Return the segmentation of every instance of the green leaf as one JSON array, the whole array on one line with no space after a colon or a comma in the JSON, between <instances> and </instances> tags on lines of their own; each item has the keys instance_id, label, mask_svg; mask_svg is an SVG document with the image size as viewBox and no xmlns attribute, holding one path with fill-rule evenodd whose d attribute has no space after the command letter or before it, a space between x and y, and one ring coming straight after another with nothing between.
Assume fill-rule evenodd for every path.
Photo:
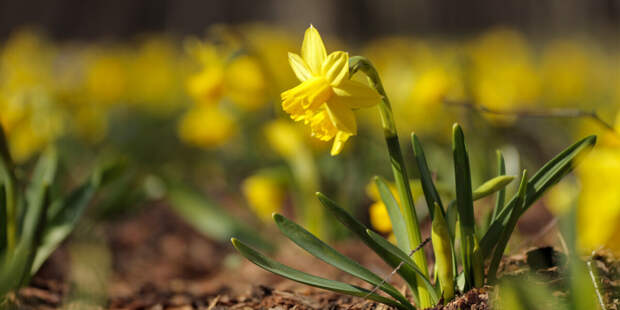
<instances>
[{"instance_id":1,"label":"green leaf","mask_svg":"<svg viewBox=\"0 0 620 310\"><path fill-rule=\"evenodd\" d=\"M356 235L370 248L390 266L394 268L400 264L401 259L394 255L388 252L367 234L368 227L366 227L353 217L346 211L340 207L333 201L321 193L316 193L319 200L328 211L332 215L352 232ZM405 264L401 269L398 270L399 275L408 283L411 288L412 296L416 305L419 305L419 301L417 293L417 278L416 273L412 268Z\"/></svg>"},{"instance_id":2,"label":"green leaf","mask_svg":"<svg viewBox=\"0 0 620 310\"><path fill-rule=\"evenodd\" d=\"M216 240L223 242L234 236L256 245L265 250L271 251L275 248L271 243L261 237L259 232L250 229L247 224L242 223L232 216L227 213L219 206L215 203L210 201L201 194L181 184L170 184L167 191L167 198L172 209L178 215L200 232Z\"/></svg>"},{"instance_id":3,"label":"green leaf","mask_svg":"<svg viewBox=\"0 0 620 310\"><path fill-rule=\"evenodd\" d=\"M274 214L273 217L277 225L281 232L300 247L321 260L341 270L365 281L375 286L379 286L379 288L405 305L409 303L408 301L401 293L388 283L383 283L383 279L370 271L356 262L343 255L322 241L300 226L279 214Z\"/></svg>"},{"instance_id":4,"label":"green leaf","mask_svg":"<svg viewBox=\"0 0 620 310\"><path fill-rule=\"evenodd\" d=\"M525 208L520 212L523 213L538 199L543 195L546 190L557 183L567 174L572 171L580 159L588 152L592 149L596 142L596 136L589 136L570 146L545 164L528 182L528 188L531 188L526 195ZM515 207L518 198L516 194L505 207L501 211L497 217L491 224L489 228L480 242L481 252L484 259L488 258L499 237L505 226L508 222L511 210Z\"/></svg>"},{"instance_id":5,"label":"green leaf","mask_svg":"<svg viewBox=\"0 0 620 310\"><path fill-rule=\"evenodd\" d=\"M10 162L10 158L5 157L9 155L0 152L0 184L2 184L4 188L4 199L3 199L6 218L6 226L2 227L4 235L6 236L6 249L11 250L15 248L17 242L18 212L17 207L20 197L16 187L16 182Z\"/></svg>"},{"instance_id":6,"label":"green leaf","mask_svg":"<svg viewBox=\"0 0 620 310\"><path fill-rule=\"evenodd\" d=\"M34 275L49 256L71 232L75 227L79 218L83 213L85 209L91 200L96 190L91 181L89 181L72 191L66 199L55 201L52 206L59 211L57 215L50 219L43 233L41 243L38 247L30 274Z\"/></svg>"},{"instance_id":7,"label":"green leaf","mask_svg":"<svg viewBox=\"0 0 620 310\"><path fill-rule=\"evenodd\" d=\"M91 177L85 182L71 192L65 199L61 199L54 201L47 212L48 222L43 233L40 245L37 249L33 264L31 270L33 276L45 261L60 244L74 229L82 215L101 186L111 180L112 176L118 172L119 165L112 163L105 163L95 169Z\"/></svg>"},{"instance_id":8,"label":"green leaf","mask_svg":"<svg viewBox=\"0 0 620 310\"><path fill-rule=\"evenodd\" d=\"M27 207L25 211L24 221L21 234L23 238L33 238L38 226L40 216L44 207L46 191L46 188L49 188L55 179L58 163L58 156L56 150L53 148L48 148L40 157L34 169L32 177L29 186L27 187L25 197L26 197Z\"/></svg>"},{"instance_id":9,"label":"green leaf","mask_svg":"<svg viewBox=\"0 0 620 310\"><path fill-rule=\"evenodd\" d=\"M7 224L6 195L5 191L5 187L0 177L0 253L4 253L7 245L7 230L6 232Z\"/></svg>"},{"instance_id":10,"label":"green leaf","mask_svg":"<svg viewBox=\"0 0 620 310\"><path fill-rule=\"evenodd\" d=\"M387 209L390 220L392 224L392 229L397 241L398 245L404 252L411 252L410 244L408 238L408 234L405 222L403 218L401 209L388 186L383 178L377 176L375 178L375 182L382 200Z\"/></svg>"},{"instance_id":11,"label":"green leaf","mask_svg":"<svg viewBox=\"0 0 620 310\"><path fill-rule=\"evenodd\" d=\"M443 205L437 190L435 186L428 166L423 148L421 143L415 133L412 133L412 143L414 154L420 175L422 187L430 214L432 218L434 214L434 210L433 210L435 203L442 207L441 210L443 216L445 217L445 213L443 209Z\"/></svg>"},{"instance_id":12,"label":"green leaf","mask_svg":"<svg viewBox=\"0 0 620 310\"><path fill-rule=\"evenodd\" d=\"M6 137L2 124L0 124L0 157L4 159L6 164L10 169L12 165L12 158L11 158L7 140Z\"/></svg>"},{"instance_id":13,"label":"green leaf","mask_svg":"<svg viewBox=\"0 0 620 310\"><path fill-rule=\"evenodd\" d=\"M391 299L372 293L365 289L356 286L333 280L318 277L289 267L273 260L265 256L259 252L251 248L236 238L230 240L239 253L258 266L273 273L297 282L316 287L352 296L363 297L391 306L404 310L409 310L410 308Z\"/></svg>"},{"instance_id":14,"label":"green leaf","mask_svg":"<svg viewBox=\"0 0 620 310\"><path fill-rule=\"evenodd\" d=\"M438 303L439 299L435 289L432 285L430 281L420 269L414 264L409 255L398 248L384 238L378 234L367 228L367 233L373 241L374 241L385 251L390 254L395 256L402 262L404 262L403 267L406 266L412 269L416 274L419 280L421 280L423 284L429 292L429 293L434 304Z\"/></svg>"},{"instance_id":15,"label":"green leaf","mask_svg":"<svg viewBox=\"0 0 620 310\"><path fill-rule=\"evenodd\" d=\"M506 191L504 187L498 191L495 207L493 210L490 220L492 223L496 219L498 215L502 210L504 206L505 202ZM505 162L502 152L499 150L497 150L496 155L497 157L498 175L505 175L506 171Z\"/></svg>"},{"instance_id":16,"label":"green leaf","mask_svg":"<svg viewBox=\"0 0 620 310\"><path fill-rule=\"evenodd\" d=\"M496 279L496 272L511 235L513 232L522 211L525 207L526 196L528 183L527 178L527 170L524 170L518 192L517 201L513 206L514 206L509 219L508 224L504 227L494 251L488 271L488 276L491 282Z\"/></svg>"},{"instance_id":17,"label":"green leaf","mask_svg":"<svg viewBox=\"0 0 620 310\"><path fill-rule=\"evenodd\" d=\"M460 231L462 240L460 244L461 252L461 256L466 282L466 289L470 288L473 283L473 267L472 263L474 251L475 225L473 205L473 199L469 161L464 139L463 131L459 125L455 124L453 127L453 151L455 175L456 195L457 196L456 203L458 214Z\"/></svg>"},{"instance_id":18,"label":"green leaf","mask_svg":"<svg viewBox=\"0 0 620 310\"><path fill-rule=\"evenodd\" d=\"M483 198L503 189L514 180L515 176L502 175L493 178L487 181L475 189L473 193L473 201L478 200Z\"/></svg>"}]
</instances>

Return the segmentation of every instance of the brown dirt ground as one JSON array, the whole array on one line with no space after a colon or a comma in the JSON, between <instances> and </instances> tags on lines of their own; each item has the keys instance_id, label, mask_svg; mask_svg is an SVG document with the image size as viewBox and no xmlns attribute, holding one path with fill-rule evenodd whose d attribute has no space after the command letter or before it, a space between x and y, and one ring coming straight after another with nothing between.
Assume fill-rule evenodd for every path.
<instances>
[{"instance_id":1,"label":"brown dirt ground","mask_svg":"<svg viewBox=\"0 0 620 310\"><path fill-rule=\"evenodd\" d=\"M69 300L68 296L73 289L66 276L71 264L66 245L56 251L33 280L30 286L24 288L11 298L18 309L124 309L179 310L200 309L205 310L228 309L298 309L392 309L384 305L305 286L268 273L234 254L232 246L211 241L198 233L178 218L164 205L156 205L133 217L108 225L104 230L110 248L112 272L107 282L107 290L104 301L94 305L77 299ZM289 242L284 242L275 258L279 261L314 274L351 283L368 288L365 284L305 254ZM380 275L387 275L392 270L360 243L350 241L335 246L345 254L356 258L366 267ZM446 305L434 309L488 309L490 286L468 292ZM603 285L611 292L617 291L620 286L618 277L620 263L602 255L595 258L597 267L602 271ZM502 263L501 269L507 274L519 274L528 268L528 257L524 254L512 257ZM398 288L406 291L404 283L395 277L390 281ZM543 268L537 272L548 274L557 273L557 267ZM609 295L607 300L620 300L620 296Z\"/></svg>"}]
</instances>

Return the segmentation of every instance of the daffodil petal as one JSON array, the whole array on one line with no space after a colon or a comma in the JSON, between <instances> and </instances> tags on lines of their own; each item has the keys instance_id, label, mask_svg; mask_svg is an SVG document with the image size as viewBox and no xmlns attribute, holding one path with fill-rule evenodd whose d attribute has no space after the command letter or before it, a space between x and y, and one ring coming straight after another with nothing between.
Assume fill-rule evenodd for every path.
<instances>
[{"instance_id":1,"label":"daffodil petal","mask_svg":"<svg viewBox=\"0 0 620 310\"><path fill-rule=\"evenodd\" d=\"M321 71L322 73L330 83L333 86L337 86L344 80L342 79L348 78L349 68L348 62L349 60L348 53L340 51L336 51L328 55L327 59L323 62Z\"/></svg>"},{"instance_id":2,"label":"daffodil petal","mask_svg":"<svg viewBox=\"0 0 620 310\"><path fill-rule=\"evenodd\" d=\"M331 156L335 156L339 154L342 150L344 147L344 145L347 140L351 135L351 134L341 131L340 131L336 134L330 153Z\"/></svg>"},{"instance_id":3,"label":"daffodil petal","mask_svg":"<svg viewBox=\"0 0 620 310\"><path fill-rule=\"evenodd\" d=\"M345 105L353 109L369 107L373 106L379 103L382 97L378 92L366 84L356 81L345 79L336 87L332 87L335 95L330 101L336 102L341 105Z\"/></svg>"},{"instance_id":4,"label":"daffodil petal","mask_svg":"<svg viewBox=\"0 0 620 310\"><path fill-rule=\"evenodd\" d=\"M340 104L336 104L330 100L330 101L326 103L326 110L330 119L335 126L339 131L343 131L351 135L355 135L357 131L357 126L354 112L350 108L345 105Z\"/></svg>"},{"instance_id":5,"label":"daffodil petal","mask_svg":"<svg viewBox=\"0 0 620 310\"><path fill-rule=\"evenodd\" d=\"M327 56L326 50L320 35L318 31L311 25L306 31L302 45L301 52L304 61L305 61L313 75L319 75L321 71L321 67Z\"/></svg>"},{"instance_id":6,"label":"daffodil petal","mask_svg":"<svg viewBox=\"0 0 620 310\"><path fill-rule=\"evenodd\" d=\"M289 63L295 74L300 81L303 82L312 77L312 74L308 66L302 58L302 57L294 53L289 52L288 55Z\"/></svg>"}]
</instances>

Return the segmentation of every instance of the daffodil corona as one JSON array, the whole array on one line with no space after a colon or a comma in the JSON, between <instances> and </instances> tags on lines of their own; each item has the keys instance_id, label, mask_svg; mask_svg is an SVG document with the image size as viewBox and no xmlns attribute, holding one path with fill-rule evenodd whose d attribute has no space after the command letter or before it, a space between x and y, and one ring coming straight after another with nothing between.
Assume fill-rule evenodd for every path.
<instances>
[{"instance_id":1,"label":"daffodil corona","mask_svg":"<svg viewBox=\"0 0 620 310\"><path fill-rule=\"evenodd\" d=\"M340 153L347 139L357 133L357 125L353 109L373 106L379 103L381 97L376 91L366 84L349 79L349 57L347 52L339 51L332 52L328 55L320 35L315 27L311 26L306 30L301 50L301 56L294 53L289 53L289 62L294 72L301 84L282 93L281 96L283 109L296 121L303 121L310 126L314 137L324 141L334 140L331 152L332 156Z\"/></svg>"}]
</instances>

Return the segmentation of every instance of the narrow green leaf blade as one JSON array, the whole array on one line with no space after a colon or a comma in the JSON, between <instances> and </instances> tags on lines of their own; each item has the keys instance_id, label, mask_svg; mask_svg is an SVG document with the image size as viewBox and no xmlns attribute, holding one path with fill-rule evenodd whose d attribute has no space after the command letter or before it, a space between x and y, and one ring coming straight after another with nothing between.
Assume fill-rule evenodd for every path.
<instances>
[{"instance_id":1,"label":"narrow green leaf blade","mask_svg":"<svg viewBox=\"0 0 620 310\"><path fill-rule=\"evenodd\" d=\"M420 279L429 292L431 296L433 303L437 303L439 299L435 289L428 278L424 274L413 262L408 254L404 252L394 245L378 234L367 228L367 233L373 241L374 241L385 251L390 254L395 256L402 262L404 262L403 266L406 266L412 269L416 274L419 281Z\"/></svg>"},{"instance_id":2,"label":"narrow green leaf blade","mask_svg":"<svg viewBox=\"0 0 620 310\"><path fill-rule=\"evenodd\" d=\"M408 310L411 309L391 299L372 293L365 289L338 281L322 278L294 269L270 259L259 252L253 249L234 237L230 240L237 251L253 263L262 268L273 273L297 282L316 287L348 295L367 298L399 309Z\"/></svg>"},{"instance_id":3,"label":"narrow green leaf blade","mask_svg":"<svg viewBox=\"0 0 620 310\"><path fill-rule=\"evenodd\" d=\"M501 234L497 244L494 250L488 272L488 276L491 282L496 279L496 272L511 235L515 228L521 213L520 212L525 206L528 182L527 175L527 170L524 169L518 192L517 201L514 205L512 212L510 214L509 220Z\"/></svg>"},{"instance_id":4,"label":"narrow green leaf blade","mask_svg":"<svg viewBox=\"0 0 620 310\"><path fill-rule=\"evenodd\" d=\"M578 160L591 150L596 142L596 136L589 136L573 144L549 161L532 177L528 183L528 188L531 188L526 195L525 207L521 212L525 212L532 204L542 196L547 189L554 185L573 169L578 164ZM501 232L507 224L510 215L510 211L515 207L518 198L516 194L502 210L497 217L491 224L489 228L480 242L481 253L484 259L488 258L493 248L496 244Z\"/></svg>"},{"instance_id":5,"label":"narrow green leaf blade","mask_svg":"<svg viewBox=\"0 0 620 310\"><path fill-rule=\"evenodd\" d=\"M391 285L387 283L383 283L383 279L349 258L340 253L322 241L300 226L279 214L274 214L274 219L278 227L282 233L299 246L314 256L331 265L341 270L365 281L375 286L379 286L379 288L402 303L407 304L408 300L397 290Z\"/></svg>"},{"instance_id":6,"label":"narrow green leaf blade","mask_svg":"<svg viewBox=\"0 0 620 310\"><path fill-rule=\"evenodd\" d=\"M110 175L116 172L119 167L116 163L105 163L96 168L90 178L70 193L66 199L58 200L54 201L49 207L50 211L47 212L48 218L48 222L43 233L40 244L37 249L31 270L32 275L39 269L44 262L60 244L73 230L84 212L101 186L110 180Z\"/></svg>"},{"instance_id":7,"label":"narrow green leaf blade","mask_svg":"<svg viewBox=\"0 0 620 310\"><path fill-rule=\"evenodd\" d=\"M490 195L498 191L504 190L504 188L514 180L515 176L502 175L493 178L487 181L475 189L473 193L473 201L478 200Z\"/></svg>"},{"instance_id":8,"label":"narrow green leaf blade","mask_svg":"<svg viewBox=\"0 0 620 310\"><path fill-rule=\"evenodd\" d=\"M382 200L387 209L390 220L392 224L392 229L397 241L398 245L403 251L407 252L411 251L406 225L400 207L389 188L384 179L379 176L375 177L375 182Z\"/></svg>"},{"instance_id":9,"label":"narrow green leaf blade","mask_svg":"<svg viewBox=\"0 0 620 310\"><path fill-rule=\"evenodd\" d=\"M7 245L7 229L6 231L7 226L6 199L5 187L0 176L0 253L4 253Z\"/></svg>"},{"instance_id":10,"label":"narrow green leaf blade","mask_svg":"<svg viewBox=\"0 0 620 310\"><path fill-rule=\"evenodd\" d=\"M505 204L505 200L506 192L505 188L498 191L495 207L492 212L491 219L490 217L490 222L492 222L496 219L498 215L502 210ZM497 157L498 175L505 175L506 173L505 160L503 155L501 151L497 149L496 155Z\"/></svg>"},{"instance_id":11,"label":"narrow green leaf blade","mask_svg":"<svg viewBox=\"0 0 620 310\"><path fill-rule=\"evenodd\" d=\"M393 255L386 251L374 240L367 234L368 228L354 218L345 210L339 206L333 201L321 193L316 193L319 200L327 210L331 214L357 236L370 248L390 266L394 268L399 265L401 261L397 256ZM397 272L409 285L412 289L412 296L416 305L419 305L419 298L417 294L417 279L416 272L408 266L406 265Z\"/></svg>"},{"instance_id":12,"label":"narrow green leaf blade","mask_svg":"<svg viewBox=\"0 0 620 310\"><path fill-rule=\"evenodd\" d=\"M265 250L271 251L275 248L271 243L261 237L260 233L249 228L248 225L241 223L235 218L227 213L217 204L209 200L203 195L181 184L170 184L167 193L167 197L171 207L177 214L200 232L216 240L223 242L234 236L256 245Z\"/></svg>"},{"instance_id":13,"label":"narrow green leaf blade","mask_svg":"<svg viewBox=\"0 0 620 310\"><path fill-rule=\"evenodd\" d=\"M25 215L21 234L23 238L33 238L38 225L38 221L45 202L46 189L52 184L55 177L58 163L58 156L56 150L53 148L49 148L41 155L35 167L31 181L26 191L26 197L27 207L25 211Z\"/></svg>"},{"instance_id":14,"label":"narrow green leaf blade","mask_svg":"<svg viewBox=\"0 0 620 310\"><path fill-rule=\"evenodd\" d=\"M466 283L466 289L470 288L473 284L473 275L472 264L474 248L475 229L475 225L473 205L473 198L471 182L471 176L468 156L465 144L463 131L459 125L456 123L453 127L453 151L455 175L456 197L457 195L456 203L458 214L461 237L461 256Z\"/></svg>"},{"instance_id":15,"label":"narrow green leaf blade","mask_svg":"<svg viewBox=\"0 0 620 310\"><path fill-rule=\"evenodd\" d=\"M412 143L414 154L418 168L419 169L422 187L429 210L429 213L431 217L435 214L433 209L436 202L441 207L441 211L443 216L445 217L445 213L443 209L443 205L437 190L434 184L428 165L422 145L415 133L412 133Z\"/></svg>"}]
</instances>

